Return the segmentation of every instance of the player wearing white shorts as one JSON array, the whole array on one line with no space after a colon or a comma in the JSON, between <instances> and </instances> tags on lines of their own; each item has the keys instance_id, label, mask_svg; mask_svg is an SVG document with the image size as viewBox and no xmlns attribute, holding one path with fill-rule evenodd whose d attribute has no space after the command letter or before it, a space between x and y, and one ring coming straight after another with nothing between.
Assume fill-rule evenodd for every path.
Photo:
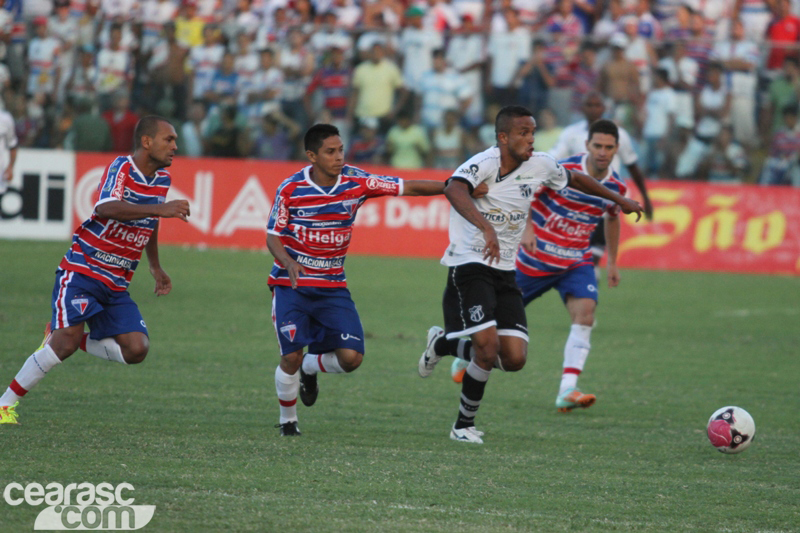
<instances>
[{"instance_id":1,"label":"player wearing white shorts","mask_svg":"<svg viewBox=\"0 0 800 533\"><path fill-rule=\"evenodd\" d=\"M443 301L445 330L434 325L428 332L426 348L419 360L418 369L422 377L428 377L444 355L466 355L470 360L463 380L458 417L450 433L451 440L482 444L482 433L475 429L475 420L491 370L496 366L509 372L522 369L526 361L528 337L522 295L515 281L515 256L524 232L531 200L536 189L541 185L557 190L570 186L580 191L607 199L619 205L624 212L643 212L638 203L608 189L586 174L567 170L550 155L533 151L536 124L530 111L521 106L507 106L498 113L495 125L497 145L469 159L448 180L445 193L451 204L450 227L450 243L441 262L450 268ZM469 195L479 184L486 184L489 190L485 197L474 200ZM460 340L467 335L471 341Z\"/></svg>"}]
</instances>

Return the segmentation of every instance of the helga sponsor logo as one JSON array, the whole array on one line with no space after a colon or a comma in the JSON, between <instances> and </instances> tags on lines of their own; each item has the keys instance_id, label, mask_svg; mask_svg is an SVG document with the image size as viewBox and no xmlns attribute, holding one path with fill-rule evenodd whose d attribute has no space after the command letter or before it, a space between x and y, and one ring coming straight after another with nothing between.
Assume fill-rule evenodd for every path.
<instances>
[{"instance_id":1,"label":"helga sponsor logo","mask_svg":"<svg viewBox=\"0 0 800 533\"><path fill-rule=\"evenodd\" d=\"M87 482L64 485L54 482L43 485L39 483L30 483L24 486L19 483L13 482L6 485L2 497L8 505L17 506L24 503L31 506L48 505L38 515L34 524L34 530L137 530L148 524L152 518L156 509L156 505L133 505L134 499L131 494L135 489L130 483L121 483L115 486L106 482L95 485Z\"/></svg>"}]
</instances>

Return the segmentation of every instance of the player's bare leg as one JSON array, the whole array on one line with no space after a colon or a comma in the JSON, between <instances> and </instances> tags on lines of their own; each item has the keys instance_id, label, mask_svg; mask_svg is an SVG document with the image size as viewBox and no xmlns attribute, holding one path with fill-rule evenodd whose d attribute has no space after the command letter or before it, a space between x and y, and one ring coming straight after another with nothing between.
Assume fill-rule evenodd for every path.
<instances>
[{"instance_id":1,"label":"player's bare leg","mask_svg":"<svg viewBox=\"0 0 800 533\"><path fill-rule=\"evenodd\" d=\"M520 337L505 335L501 335L499 355L495 363L495 368L505 371L520 371L524 366L527 359L527 341ZM462 383L466 369L475 353L470 340L459 339L453 354L455 358L451 366L451 377L455 383Z\"/></svg>"},{"instance_id":2,"label":"player's bare leg","mask_svg":"<svg viewBox=\"0 0 800 533\"><path fill-rule=\"evenodd\" d=\"M304 357L301 349L281 357L280 363L276 369L275 378L276 390L280 407L280 417L278 426L282 436L300 436L298 425L296 404L298 392L300 385L300 375L299 371Z\"/></svg>"},{"instance_id":3,"label":"player's bare leg","mask_svg":"<svg viewBox=\"0 0 800 533\"><path fill-rule=\"evenodd\" d=\"M583 369L590 350L590 338L595 316L596 302L590 298L578 298L567 296L566 306L571 318L572 324L569 336L565 345L562 378L556 402L556 406L560 412L567 412L578 407L587 408L594 404L596 400L595 395L582 393L577 387L578 377Z\"/></svg>"}]
</instances>

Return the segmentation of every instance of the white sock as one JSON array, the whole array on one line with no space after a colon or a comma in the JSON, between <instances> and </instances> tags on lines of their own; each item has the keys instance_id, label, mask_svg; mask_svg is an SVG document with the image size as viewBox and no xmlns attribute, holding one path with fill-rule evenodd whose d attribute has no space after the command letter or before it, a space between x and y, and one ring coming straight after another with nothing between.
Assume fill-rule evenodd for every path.
<instances>
[{"instance_id":1,"label":"white sock","mask_svg":"<svg viewBox=\"0 0 800 533\"><path fill-rule=\"evenodd\" d=\"M104 360L127 364L122 354L120 346L113 337L109 337L98 340L90 339L88 333L84 333L81 345L81 349L92 355Z\"/></svg>"},{"instance_id":2,"label":"white sock","mask_svg":"<svg viewBox=\"0 0 800 533\"><path fill-rule=\"evenodd\" d=\"M44 347L31 355L25 362L5 393L0 398L0 406L9 406L15 403L29 391L38 384L48 371L61 362L55 353L49 345L45 345Z\"/></svg>"},{"instance_id":3,"label":"white sock","mask_svg":"<svg viewBox=\"0 0 800 533\"><path fill-rule=\"evenodd\" d=\"M564 358L562 378L559 390L559 395L569 389L577 386L578 377L583 369L591 347L590 341L592 326L586 326L573 324L564 349Z\"/></svg>"},{"instance_id":4,"label":"white sock","mask_svg":"<svg viewBox=\"0 0 800 533\"><path fill-rule=\"evenodd\" d=\"M344 373L344 372L334 351L323 354L314 354L308 353L304 356L302 366L303 371L307 374L315 374L319 372L330 373Z\"/></svg>"},{"instance_id":5,"label":"white sock","mask_svg":"<svg viewBox=\"0 0 800 533\"><path fill-rule=\"evenodd\" d=\"M296 405L299 388L299 382L300 376L298 371L292 375L286 373L278 366L275 373L275 380L276 390L280 406L280 425L292 421L297 421L297 412Z\"/></svg>"}]
</instances>

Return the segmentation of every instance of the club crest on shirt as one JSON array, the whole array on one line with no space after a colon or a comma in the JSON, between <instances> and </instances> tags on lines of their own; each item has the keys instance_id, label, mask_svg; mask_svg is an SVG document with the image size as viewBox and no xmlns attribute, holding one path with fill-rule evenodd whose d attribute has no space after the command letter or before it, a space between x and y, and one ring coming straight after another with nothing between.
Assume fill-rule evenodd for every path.
<instances>
[{"instance_id":1,"label":"club crest on shirt","mask_svg":"<svg viewBox=\"0 0 800 533\"><path fill-rule=\"evenodd\" d=\"M470 315L470 320L473 322L480 322L484 317L484 313L481 305L470 307L469 311Z\"/></svg>"},{"instance_id":2,"label":"club crest on shirt","mask_svg":"<svg viewBox=\"0 0 800 533\"><path fill-rule=\"evenodd\" d=\"M527 184L524 184L519 186L520 190L520 193L523 198L530 198L532 195L532 190L531 185Z\"/></svg>"},{"instance_id":3,"label":"club crest on shirt","mask_svg":"<svg viewBox=\"0 0 800 533\"><path fill-rule=\"evenodd\" d=\"M89 302L87 298L76 298L71 301L74 308L81 314L83 314L88 306Z\"/></svg>"},{"instance_id":4,"label":"club crest on shirt","mask_svg":"<svg viewBox=\"0 0 800 533\"><path fill-rule=\"evenodd\" d=\"M343 207L352 218L356 210L359 200L357 199L349 199L341 202Z\"/></svg>"},{"instance_id":5,"label":"club crest on shirt","mask_svg":"<svg viewBox=\"0 0 800 533\"><path fill-rule=\"evenodd\" d=\"M297 328L295 324L290 323L280 327L280 331L290 342L294 342L295 337Z\"/></svg>"}]
</instances>

